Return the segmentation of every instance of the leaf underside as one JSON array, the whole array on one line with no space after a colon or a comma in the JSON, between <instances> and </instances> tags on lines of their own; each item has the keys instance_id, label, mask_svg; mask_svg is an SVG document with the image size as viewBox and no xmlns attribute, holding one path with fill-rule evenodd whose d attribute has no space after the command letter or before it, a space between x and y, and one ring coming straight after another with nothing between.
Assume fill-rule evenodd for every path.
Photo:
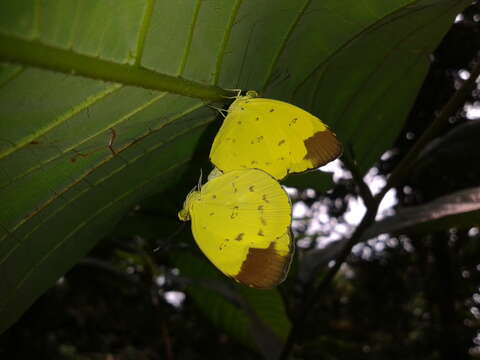
<instances>
[{"instance_id":1,"label":"leaf underside","mask_svg":"<svg viewBox=\"0 0 480 360\"><path fill-rule=\"evenodd\" d=\"M382 0L364 2L304 1L170 1L137 0L125 2L107 1L43 1L0 2L0 35L5 41L0 43L0 262L0 332L7 328L57 279L91 249L100 238L108 234L126 211L144 198L172 187L198 164L191 159L207 158L209 151L196 152L213 139L204 137L206 129L217 117L201 98L204 87L255 89L267 96L292 102L312 112L328 124L345 144L353 146L361 168L364 172L392 143L398 134L428 68L428 56L468 1L427 0L386 2ZM152 90L151 81L139 75L143 68L165 78ZM124 74L103 63L122 64L134 81L126 82ZM46 47L62 50L67 55L51 58ZM29 53L15 52L25 42L37 50ZM180 204L186 194L182 191L172 194ZM85 56L91 58L91 67L81 66Z\"/></svg>"}]
</instances>

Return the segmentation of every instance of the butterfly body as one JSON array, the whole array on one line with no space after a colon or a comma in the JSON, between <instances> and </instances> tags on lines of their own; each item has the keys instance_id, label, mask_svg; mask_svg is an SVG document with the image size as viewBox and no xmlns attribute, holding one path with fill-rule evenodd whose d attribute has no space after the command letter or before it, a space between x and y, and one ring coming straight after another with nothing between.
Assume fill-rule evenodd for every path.
<instances>
[{"instance_id":1,"label":"butterfly body","mask_svg":"<svg viewBox=\"0 0 480 360\"><path fill-rule=\"evenodd\" d=\"M281 282L287 274L293 252L293 245L290 232L291 216L291 205L288 196L276 180L262 170L249 169L245 170L235 170L216 177L207 182L199 191L195 190L189 194L179 215L180 219L185 221L191 219L193 235L199 247L214 265L226 275L248 286L259 288L270 288Z\"/></svg>"}]
</instances>

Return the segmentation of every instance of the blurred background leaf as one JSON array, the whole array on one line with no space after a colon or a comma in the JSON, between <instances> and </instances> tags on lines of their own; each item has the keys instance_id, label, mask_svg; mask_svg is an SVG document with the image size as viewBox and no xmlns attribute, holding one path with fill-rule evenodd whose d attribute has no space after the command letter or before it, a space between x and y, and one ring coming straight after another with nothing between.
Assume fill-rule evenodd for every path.
<instances>
[{"instance_id":1,"label":"blurred background leaf","mask_svg":"<svg viewBox=\"0 0 480 360\"><path fill-rule=\"evenodd\" d=\"M378 221L367 230L363 235L364 241L382 234L387 233L398 235L411 233L422 234L455 228L461 229L474 227L480 225L480 187L475 187L453 193L436 199L421 205L399 208L395 215L386 218Z\"/></svg>"}]
</instances>

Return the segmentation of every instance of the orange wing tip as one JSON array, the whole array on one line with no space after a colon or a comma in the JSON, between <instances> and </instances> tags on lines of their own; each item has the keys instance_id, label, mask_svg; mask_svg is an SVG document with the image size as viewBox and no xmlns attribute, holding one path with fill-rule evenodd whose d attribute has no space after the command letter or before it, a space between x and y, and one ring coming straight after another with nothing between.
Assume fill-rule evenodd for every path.
<instances>
[{"instance_id":1,"label":"orange wing tip","mask_svg":"<svg viewBox=\"0 0 480 360\"><path fill-rule=\"evenodd\" d=\"M239 273L233 277L235 280L248 286L261 289L268 289L276 286L284 281L288 273L293 253L293 247L291 246L289 253L286 255L280 255L275 248L275 242L271 242L270 246L266 249L250 248L246 259L243 263Z\"/></svg>"},{"instance_id":2,"label":"orange wing tip","mask_svg":"<svg viewBox=\"0 0 480 360\"><path fill-rule=\"evenodd\" d=\"M334 133L327 129L328 130L317 132L312 136L305 140L304 142L307 152L304 159L312 162L313 167L317 167L322 166L334 160L339 157L342 153L342 145Z\"/></svg>"}]
</instances>

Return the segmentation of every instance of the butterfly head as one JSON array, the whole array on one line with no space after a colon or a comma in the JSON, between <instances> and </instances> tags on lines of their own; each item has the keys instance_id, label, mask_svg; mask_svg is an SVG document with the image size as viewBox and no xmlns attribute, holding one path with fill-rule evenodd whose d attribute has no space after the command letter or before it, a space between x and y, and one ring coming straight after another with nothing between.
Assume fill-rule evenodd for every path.
<instances>
[{"instance_id":1,"label":"butterfly head","mask_svg":"<svg viewBox=\"0 0 480 360\"><path fill-rule=\"evenodd\" d=\"M223 175L223 172L219 169L216 167L214 167L214 168L210 173L208 176L208 181L209 181L219 176Z\"/></svg>"},{"instance_id":2,"label":"butterfly head","mask_svg":"<svg viewBox=\"0 0 480 360\"><path fill-rule=\"evenodd\" d=\"M246 93L245 97L243 98L254 98L259 97L259 95L257 91L253 90L248 90Z\"/></svg>"},{"instance_id":3,"label":"butterfly head","mask_svg":"<svg viewBox=\"0 0 480 360\"><path fill-rule=\"evenodd\" d=\"M238 95L235 100L230 106L228 110L228 112L235 111L233 110L238 109L244 106L244 102L249 100L250 99L256 98L260 95L254 90L248 90L245 95Z\"/></svg>"},{"instance_id":4,"label":"butterfly head","mask_svg":"<svg viewBox=\"0 0 480 360\"><path fill-rule=\"evenodd\" d=\"M183 206L182 210L179 211L178 214L179 219L183 221L189 221L191 217L190 216L190 210L193 203L196 200L200 197L200 193L201 192L197 191L197 185L195 188L190 191L185 200Z\"/></svg>"}]
</instances>

